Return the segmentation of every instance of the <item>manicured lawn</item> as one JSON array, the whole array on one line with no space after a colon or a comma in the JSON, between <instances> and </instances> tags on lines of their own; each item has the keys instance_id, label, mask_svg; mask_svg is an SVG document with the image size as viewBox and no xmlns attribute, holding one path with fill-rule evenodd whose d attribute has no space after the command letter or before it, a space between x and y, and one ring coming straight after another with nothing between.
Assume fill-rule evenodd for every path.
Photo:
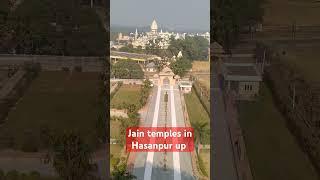
<instances>
[{"instance_id":1,"label":"manicured lawn","mask_svg":"<svg viewBox=\"0 0 320 180\"><path fill-rule=\"evenodd\" d=\"M110 172L114 171L113 170L113 166L112 164L117 161L114 160L118 159L119 160L118 162L122 161L121 160L121 155L123 148L118 144L110 144L110 162L109 160L110 165L109 168L110 166Z\"/></svg>"},{"instance_id":2,"label":"manicured lawn","mask_svg":"<svg viewBox=\"0 0 320 180\"><path fill-rule=\"evenodd\" d=\"M110 123L110 138L115 139L119 139L120 135L120 130L121 122L118 120L111 120Z\"/></svg>"},{"instance_id":3,"label":"manicured lawn","mask_svg":"<svg viewBox=\"0 0 320 180\"><path fill-rule=\"evenodd\" d=\"M208 122L208 126L210 127L210 120L209 116L205 110L196 94L195 93L193 88L192 91L192 92L184 96L190 121L190 122L203 121ZM206 141L207 141L208 144L210 141L209 137Z\"/></svg>"},{"instance_id":4,"label":"manicured lawn","mask_svg":"<svg viewBox=\"0 0 320 180\"><path fill-rule=\"evenodd\" d=\"M111 101L110 106L111 104L111 108L124 109L123 104L135 104L135 105L139 104L140 96L140 92L141 86L139 85L122 85L120 89L118 91L114 96Z\"/></svg>"},{"instance_id":5,"label":"manicured lawn","mask_svg":"<svg viewBox=\"0 0 320 180\"><path fill-rule=\"evenodd\" d=\"M42 141L41 139L42 131L47 131L48 128L61 132L67 130L72 130L80 133L90 143L94 144L97 140L95 129L96 121L99 107L98 103L100 90L99 89L100 82L98 73L74 73L71 75L65 72L41 72L38 78L35 79L25 93L23 97L19 100L17 105L9 114L8 119L0 129L0 137L10 137L14 138L14 147L19 148L20 149L23 144L30 142L40 145Z\"/></svg>"},{"instance_id":6,"label":"manicured lawn","mask_svg":"<svg viewBox=\"0 0 320 180\"><path fill-rule=\"evenodd\" d=\"M119 157L119 159L121 154L122 148L119 144L110 144L110 154L112 154L114 158L115 157Z\"/></svg>"},{"instance_id":7,"label":"manicured lawn","mask_svg":"<svg viewBox=\"0 0 320 180\"><path fill-rule=\"evenodd\" d=\"M200 152L200 156L203 161L205 165L205 168L209 178L210 178L210 150L208 149L202 149Z\"/></svg>"},{"instance_id":8,"label":"manicured lawn","mask_svg":"<svg viewBox=\"0 0 320 180\"><path fill-rule=\"evenodd\" d=\"M203 107L200 101L194 91L193 89L192 92L188 94L185 95L185 99L187 107L189 118L191 122L196 121L205 121L209 122L209 117L207 113Z\"/></svg>"},{"instance_id":9,"label":"manicured lawn","mask_svg":"<svg viewBox=\"0 0 320 180\"><path fill-rule=\"evenodd\" d=\"M244 102L240 103L240 122L245 138L247 151L251 166L251 167L255 180L282 180L286 179L295 180L316 180L318 176L306 154L303 153L296 141L295 138L286 127L286 123L284 118L280 112L276 108L271 96L271 92L264 85L261 90L261 95L256 102Z\"/></svg>"}]
</instances>

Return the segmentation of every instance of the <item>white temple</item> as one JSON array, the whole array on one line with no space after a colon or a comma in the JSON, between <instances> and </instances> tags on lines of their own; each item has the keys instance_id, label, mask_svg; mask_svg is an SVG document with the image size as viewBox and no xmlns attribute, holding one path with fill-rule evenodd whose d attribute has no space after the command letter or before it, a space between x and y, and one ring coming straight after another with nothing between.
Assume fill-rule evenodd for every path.
<instances>
[{"instance_id":1,"label":"white temple","mask_svg":"<svg viewBox=\"0 0 320 180\"><path fill-rule=\"evenodd\" d=\"M126 43L127 44L131 44L135 48L139 48L144 49L149 45L153 44L157 48L163 49L167 49L169 47L171 38L172 37L177 40L180 39L185 39L187 33L181 33L167 32L169 31L163 32L162 28L159 33L158 31L159 27L157 22L155 21L157 20L153 20L150 26L150 31L148 32L140 32L140 34L137 28L134 34L133 32L128 36L124 36L120 33L118 38L118 42L120 41L119 40ZM209 33L205 33L207 34L200 35L208 39L210 39ZM193 36L192 34L188 34L189 36Z\"/></svg>"},{"instance_id":2,"label":"white temple","mask_svg":"<svg viewBox=\"0 0 320 180\"><path fill-rule=\"evenodd\" d=\"M157 22L154 20L153 21L150 28L151 28L151 32L154 34L157 34L158 28Z\"/></svg>"},{"instance_id":3,"label":"white temple","mask_svg":"<svg viewBox=\"0 0 320 180\"><path fill-rule=\"evenodd\" d=\"M176 35L174 33L164 32L163 32L162 28L159 34L158 30L159 28L157 23L156 20L153 20L150 26L150 32L142 33L139 34L138 30L136 28L136 32L134 34L134 38L131 43L135 49L136 48L140 48L145 49L147 45L149 45L152 43L156 46L161 49L167 49L170 44L169 45L170 39L170 38L172 35Z\"/></svg>"}]
</instances>

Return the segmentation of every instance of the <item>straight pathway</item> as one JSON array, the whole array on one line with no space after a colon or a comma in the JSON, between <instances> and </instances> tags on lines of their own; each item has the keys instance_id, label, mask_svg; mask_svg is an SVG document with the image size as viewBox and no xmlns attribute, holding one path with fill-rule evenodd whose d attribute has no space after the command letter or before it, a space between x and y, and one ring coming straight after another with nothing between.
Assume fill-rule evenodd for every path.
<instances>
[{"instance_id":1,"label":"straight pathway","mask_svg":"<svg viewBox=\"0 0 320 180\"><path fill-rule=\"evenodd\" d=\"M194 180L192 168L191 158L191 154L186 152L141 152L137 153L134 165L133 173L137 178L139 180ZM180 94L176 86L170 86L166 85L162 87L155 87L152 94L153 94L148 105L148 109L143 122L142 126L153 127L171 127L175 126L180 127L185 127ZM164 97L167 92L168 96L168 100L167 105L164 101Z\"/></svg>"},{"instance_id":2,"label":"straight pathway","mask_svg":"<svg viewBox=\"0 0 320 180\"><path fill-rule=\"evenodd\" d=\"M234 158L230 136L229 128L226 119L225 109L223 97L222 90L219 86L219 82L217 74L213 73L211 77L211 109L212 115L211 119L212 119L211 127L212 131L211 136L212 141L211 154L212 162L211 166L213 170L212 175L214 180L237 180L238 178L234 162Z\"/></svg>"}]
</instances>

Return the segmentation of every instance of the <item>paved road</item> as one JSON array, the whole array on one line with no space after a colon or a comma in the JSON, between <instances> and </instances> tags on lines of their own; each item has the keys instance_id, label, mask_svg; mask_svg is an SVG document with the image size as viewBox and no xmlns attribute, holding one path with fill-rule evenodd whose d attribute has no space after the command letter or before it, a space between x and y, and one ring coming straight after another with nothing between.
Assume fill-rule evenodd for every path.
<instances>
[{"instance_id":1,"label":"paved road","mask_svg":"<svg viewBox=\"0 0 320 180\"><path fill-rule=\"evenodd\" d=\"M191 158L191 154L187 152L169 152L165 154L164 152L139 152L136 156L133 173L137 178L139 180L194 180L192 168ZM163 86L161 87L155 87L152 93L152 97L148 105L148 109L146 113L143 118L144 120L143 125L148 127L153 126L160 127L169 126L174 126L183 127L185 126L182 107L181 101L180 94L177 87ZM164 100L165 93L168 93L167 116L165 110L166 106Z\"/></svg>"},{"instance_id":2,"label":"paved road","mask_svg":"<svg viewBox=\"0 0 320 180\"><path fill-rule=\"evenodd\" d=\"M212 122L211 124L212 148L210 149L214 150L211 152L212 162L211 166L213 169L212 176L214 180L237 180L237 174L234 163L233 154L231 143L230 135L228 127L226 120L226 117L224 105L222 92L220 88L219 89L219 84L218 79L216 73L211 76L212 87L211 85L212 104L211 102Z\"/></svg>"}]
</instances>

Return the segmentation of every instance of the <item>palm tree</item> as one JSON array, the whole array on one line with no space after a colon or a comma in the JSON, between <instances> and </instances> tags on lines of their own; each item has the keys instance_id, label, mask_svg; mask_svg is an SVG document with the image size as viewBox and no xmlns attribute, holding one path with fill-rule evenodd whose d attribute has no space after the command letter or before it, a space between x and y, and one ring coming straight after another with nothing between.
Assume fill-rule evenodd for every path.
<instances>
[{"instance_id":1,"label":"palm tree","mask_svg":"<svg viewBox=\"0 0 320 180\"><path fill-rule=\"evenodd\" d=\"M200 151L200 146L203 141L204 138L208 133L209 132L207 126L208 126L208 122L202 121L197 121L195 122L191 122L191 124L194 130L194 138L196 146L196 151L198 155Z\"/></svg>"}]
</instances>

